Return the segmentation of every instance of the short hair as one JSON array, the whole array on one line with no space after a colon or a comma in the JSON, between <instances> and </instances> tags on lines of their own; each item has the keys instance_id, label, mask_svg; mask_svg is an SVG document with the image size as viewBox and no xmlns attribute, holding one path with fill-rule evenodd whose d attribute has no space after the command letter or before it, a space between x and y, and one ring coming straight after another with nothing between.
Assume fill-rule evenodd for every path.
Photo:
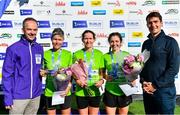
<instances>
[{"instance_id":1,"label":"short hair","mask_svg":"<svg viewBox=\"0 0 180 115\"><path fill-rule=\"evenodd\" d=\"M96 39L95 35L96 36L94 32L90 30L85 30L82 34L82 42L84 38L86 33L91 33L93 36L94 41Z\"/></svg>"},{"instance_id":2,"label":"short hair","mask_svg":"<svg viewBox=\"0 0 180 115\"><path fill-rule=\"evenodd\" d=\"M25 28L25 23L28 21L34 21L38 26L38 24L37 20L31 17L27 17L29 18L25 18L23 21L23 28Z\"/></svg>"},{"instance_id":3,"label":"short hair","mask_svg":"<svg viewBox=\"0 0 180 115\"><path fill-rule=\"evenodd\" d=\"M119 39L122 43L122 37L120 33L118 32L115 32L111 33L108 37L108 42L110 43L112 37L114 36L118 36Z\"/></svg>"},{"instance_id":4,"label":"short hair","mask_svg":"<svg viewBox=\"0 0 180 115\"><path fill-rule=\"evenodd\" d=\"M55 35L58 35L64 39L64 31L60 28L55 28L52 33L51 37L51 41Z\"/></svg>"},{"instance_id":5,"label":"short hair","mask_svg":"<svg viewBox=\"0 0 180 115\"><path fill-rule=\"evenodd\" d=\"M147 15L146 20L147 22L150 18L154 17L158 17L162 23L162 17L160 13L158 12L151 12Z\"/></svg>"}]
</instances>

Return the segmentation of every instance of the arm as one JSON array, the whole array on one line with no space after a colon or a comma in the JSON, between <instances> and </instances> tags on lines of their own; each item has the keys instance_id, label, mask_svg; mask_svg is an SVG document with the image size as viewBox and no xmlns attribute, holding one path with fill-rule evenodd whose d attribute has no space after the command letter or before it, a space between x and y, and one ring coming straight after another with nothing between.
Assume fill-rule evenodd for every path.
<instances>
[{"instance_id":1,"label":"arm","mask_svg":"<svg viewBox=\"0 0 180 115\"><path fill-rule=\"evenodd\" d=\"M12 91L13 93L12 89L13 91L13 84L15 65L15 61L13 52L8 48L7 48L6 52L6 56L3 64L2 73L2 81L4 96L4 102L6 107L9 106L13 105L13 96Z\"/></svg>"}]
</instances>

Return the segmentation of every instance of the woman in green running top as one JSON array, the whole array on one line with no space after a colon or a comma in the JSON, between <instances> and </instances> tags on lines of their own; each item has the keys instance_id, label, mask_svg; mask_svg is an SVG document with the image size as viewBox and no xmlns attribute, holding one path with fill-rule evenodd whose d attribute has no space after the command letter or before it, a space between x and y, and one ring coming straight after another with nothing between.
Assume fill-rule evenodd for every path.
<instances>
[{"instance_id":1,"label":"woman in green running top","mask_svg":"<svg viewBox=\"0 0 180 115\"><path fill-rule=\"evenodd\" d=\"M105 92L103 101L104 101L106 108L107 115L108 114L115 115L116 113L116 108L118 109L118 113L123 115L128 114L128 106L132 101L132 97L130 96L125 96L125 95L120 88L119 85L127 82L126 78L125 78L121 69L121 66L125 57L131 54L128 53L128 52L120 50L120 49L122 45L122 38L120 34L121 33L115 32L113 33L111 33L108 38L108 41L110 45L110 49L108 53L104 54L104 65L105 67L104 72L107 81L105 87ZM134 80L133 83L135 82Z\"/></svg>"},{"instance_id":2,"label":"woman in green running top","mask_svg":"<svg viewBox=\"0 0 180 115\"><path fill-rule=\"evenodd\" d=\"M76 84L76 89L75 91L77 106L78 104L79 114L83 115L94 114L96 114L97 115L99 110L99 106L101 99L101 95L99 89L103 83L104 82L102 78L103 78L101 72L102 74L101 70L104 66L103 61L103 53L100 51L94 48L93 45L95 41L95 34L93 31L89 30L85 30L82 34L82 41L85 47L75 52L73 58L73 62L74 62L80 59L84 60L86 64L88 67L88 74L86 83L81 82L79 79L77 79L75 80L77 85ZM87 91L91 92L91 94L90 95ZM88 87L88 91L87 90L86 87Z\"/></svg>"},{"instance_id":3,"label":"woman in green running top","mask_svg":"<svg viewBox=\"0 0 180 115\"><path fill-rule=\"evenodd\" d=\"M53 48L48 50L44 52L44 70L41 70L40 73L42 76L46 76L45 94L46 99L46 103L47 111L48 115L55 115L56 113L56 109L59 108L60 108L61 112L61 114L68 115L70 115L71 111L70 107L71 105L71 91L70 93L71 85L71 80L67 81L66 85L68 86L66 88L65 86L63 93L57 94L65 97L64 104L52 105L52 97L57 91L55 83L55 72L63 68L68 68L72 63L72 56L71 52L61 48L63 44L64 38L64 34L63 30L60 29L62 28L55 28L52 33L51 41L52 41ZM48 69L48 73L47 75L47 71Z\"/></svg>"}]
</instances>

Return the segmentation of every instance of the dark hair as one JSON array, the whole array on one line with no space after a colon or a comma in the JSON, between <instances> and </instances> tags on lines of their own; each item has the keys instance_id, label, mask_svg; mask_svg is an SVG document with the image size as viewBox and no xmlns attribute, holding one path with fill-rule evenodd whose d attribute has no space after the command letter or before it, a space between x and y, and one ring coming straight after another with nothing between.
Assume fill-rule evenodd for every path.
<instances>
[{"instance_id":1,"label":"dark hair","mask_svg":"<svg viewBox=\"0 0 180 115\"><path fill-rule=\"evenodd\" d=\"M28 21L32 21L36 22L37 26L38 24L37 20L31 17L27 17L29 18L25 18L23 21L23 28L25 28L25 23Z\"/></svg>"},{"instance_id":2,"label":"dark hair","mask_svg":"<svg viewBox=\"0 0 180 115\"><path fill-rule=\"evenodd\" d=\"M58 35L64 39L64 31L60 28L55 28L52 33L51 37L51 41L55 35Z\"/></svg>"},{"instance_id":3,"label":"dark hair","mask_svg":"<svg viewBox=\"0 0 180 115\"><path fill-rule=\"evenodd\" d=\"M85 30L82 34L82 42L84 38L86 33L91 33L93 36L94 40L96 39L95 35L96 36L94 32L90 30Z\"/></svg>"},{"instance_id":4,"label":"dark hair","mask_svg":"<svg viewBox=\"0 0 180 115\"><path fill-rule=\"evenodd\" d=\"M121 43L122 41L122 37L120 33L118 32L114 32L110 34L109 35L108 40L109 44L113 36L118 36L119 39ZM111 47L109 47L109 53L111 51Z\"/></svg>"},{"instance_id":5,"label":"dark hair","mask_svg":"<svg viewBox=\"0 0 180 115\"><path fill-rule=\"evenodd\" d=\"M162 23L162 17L160 13L158 12L152 12L148 14L146 18L146 22L147 21L151 18L154 17L158 17Z\"/></svg>"}]
</instances>

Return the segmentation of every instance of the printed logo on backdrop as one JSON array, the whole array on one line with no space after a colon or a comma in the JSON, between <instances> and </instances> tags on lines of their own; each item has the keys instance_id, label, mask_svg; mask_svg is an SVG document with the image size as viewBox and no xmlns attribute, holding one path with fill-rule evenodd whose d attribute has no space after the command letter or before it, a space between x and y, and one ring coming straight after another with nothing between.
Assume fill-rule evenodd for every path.
<instances>
[{"instance_id":1,"label":"printed logo on backdrop","mask_svg":"<svg viewBox=\"0 0 180 115\"><path fill-rule=\"evenodd\" d=\"M172 37L179 37L179 33L175 32L167 34Z\"/></svg>"},{"instance_id":2,"label":"printed logo on backdrop","mask_svg":"<svg viewBox=\"0 0 180 115\"><path fill-rule=\"evenodd\" d=\"M88 13L88 11L86 10L78 10L77 13L77 15L87 15Z\"/></svg>"},{"instance_id":3,"label":"printed logo on backdrop","mask_svg":"<svg viewBox=\"0 0 180 115\"><path fill-rule=\"evenodd\" d=\"M124 20L110 20L110 28L124 28L125 27Z\"/></svg>"},{"instance_id":4,"label":"printed logo on backdrop","mask_svg":"<svg viewBox=\"0 0 180 115\"><path fill-rule=\"evenodd\" d=\"M20 3L19 4L20 7L24 5L25 3L28 4L29 0L16 0Z\"/></svg>"},{"instance_id":5,"label":"printed logo on backdrop","mask_svg":"<svg viewBox=\"0 0 180 115\"><path fill-rule=\"evenodd\" d=\"M128 28L140 28L141 26L141 21L139 20L129 20L125 21L125 27Z\"/></svg>"},{"instance_id":6,"label":"printed logo on backdrop","mask_svg":"<svg viewBox=\"0 0 180 115\"><path fill-rule=\"evenodd\" d=\"M1 34L0 35L0 39L8 39L12 38L12 34L7 33L3 33Z\"/></svg>"},{"instance_id":7,"label":"printed logo on backdrop","mask_svg":"<svg viewBox=\"0 0 180 115\"><path fill-rule=\"evenodd\" d=\"M131 6L136 6L137 4L137 2L135 1L130 1L126 2L126 5Z\"/></svg>"},{"instance_id":8,"label":"printed logo on backdrop","mask_svg":"<svg viewBox=\"0 0 180 115\"><path fill-rule=\"evenodd\" d=\"M125 33L120 33L121 37L124 38L125 38Z\"/></svg>"},{"instance_id":9,"label":"printed logo on backdrop","mask_svg":"<svg viewBox=\"0 0 180 115\"><path fill-rule=\"evenodd\" d=\"M39 1L41 2L33 2L37 4L33 4L34 7L50 7L49 3L47 1L46 3L43 1Z\"/></svg>"},{"instance_id":10,"label":"printed logo on backdrop","mask_svg":"<svg viewBox=\"0 0 180 115\"><path fill-rule=\"evenodd\" d=\"M20 9L20 14L21 16L32 15L32 9Z\"/></svg>"},{"instance_id":11,"label":"printed logo on backdrop","mask_svg":"<svg viewBox=\"0 0 180 115\"><path fill-rule=\"evenodd\" d=\"M84 2L82 1L71 1L71 6L84 6Z\"/></svg>"},{"instance_id":12,"label":"printed logo on backdrop","mask_svg":"<svg viewBox=\"0 0 180 115\"><path fill-rule=\"evenodd\" d=\"M148 13L155 12L161 12L159 10L155 9L153 10L149 10Z\"/></svg>"},{"instance_id":13,"label":"printed logo on backdrop","mask_svg":"<svg viewBox=\"0 0 180 115\"><path fill-rule=\"evenodd\" d=\"M153 6L157 3L153 0L147 0L141 5L144 6Z\"/></svg>"},{"instance_id":14,"label":"printed logo on backdrop","mask_svg":"<svg viewBox=\"0 0 180 115\"><path fill-rule=\"evenodd\" d=\"M51 28L61 28L65 29L66 26L65 21L61 20L54 20L56 21L51 21Z\"/></svg>"},{"instance_id":15,"label":"printed logo on backdrop","mask_svg":"<svg viewBox=\"0 0 180 115\"><path fill-rule=\"evenodd\" d=\"M141 47L141 42L128 42L128 47Z\"/></svg>"},{"instance_id":16,"label":"printed logo on backdrop","mask_svg":"<svg viewBox=\"0 0 180 115\"><path fill-rule=\"evenodd\" d=\"M70 33L66 33L65 35L66 37L64 38L70 38L71 34L70 36Z\"/></svg>"},{"instance_id":17,"label":"printed logo on backdrop","mask_svg":"<svg viewBox=\"0 0 180 115\"><path fill-rule=\"evenodd\" d=\"M62 47L68 47L68 42L63 42Z\"/></svg>"},{"instance_id":18,"label":"printed logo on backdrop","mask_svg":"<svg viewBox=\"0 0 180 115\"><path fill-rule=\"evenodd\" d=\"M38 43L43 47L50 47L50 43Z\"/></svg>"},{"instance_id":19,"label":"printed logo on backdrop","mask_svg":"<svg viewBox=\"0 0 180 115\"><path fill-rule=\"evenodd\" d=\"M73 28L87 28L88 26L87 25L87 21L83 20L73 20Z\"/></svg>"},{"instance_id":20,"label":"printed logo on backdrop","mask_svg":"<svg viewBox=\"0 0 180 115\"><path fill-rule=\"evenodd\" d=\"M102 6L102 0L92 0L91 2L91 6L94 6L92 7L97 6Z\"/></svg>"},{"instance_id":21,"label":"printed logo on backdrop","mask_svg":"<svg viewBox=\"0 0 180 115\"><path fill-rule=\"evenodd\" d=\"M0 48L7 48L9 45L6 43L0 43Z\"/></svg>"},{"instance_id":22,"label":"printed logo on backdrop","mask_svg":"<svg viewBox=\"0 0 180 115\"><path fill-rule=\"evenodd\" d=\"M56 10L55 16L56 14L57 16L60 15L67 16L71 16L73 14L68 12L67 11L67 10ZM69 11L70 10L68 10L68 11Z\"/></svg>"},{"instance_id":23,"label":"printed logo on backdrop","mask_svg":"<svg viewBox=\"0 0 180 115\"><path fill-rule=\"evenodd\" d=\"M178 9L169 9L164 13L170 15L175 15L179 13Z\"/></svg>"},{"instance_id":24,"label":"printed logo on backdrop","mask_svg":"<svg viewBox=\"0 0 180 115\"><path fill-rule=\"evenodd\" d=\"M55 4L56 7L59 7L66 6L66 3L63 1L56 1Z\"/></svg>"},{"instance_id":25,"label":"printed logo on backdrop","mask_svg":"<svg viewBox=\"0 0 180 115\"><path fill-rule=\"evenodd\" d=\"M99 38L108 38L109 35L105 33L96 33L96 37Z\"/></svg>"},{"instance_id":26,"label":"printed logo on backdrop","mask_svg":"<svg viewBox=\"0 0 180 115\"><path fill-rule=\"evenodd\" d=\"M88 22L88 28L95 29L102 29L103 27L103 21L101 20L90 20L86 21Z\"/></svg>"},{"instance_id":27,"label":"printed logo on backdrop","mask_svg":"<svg viewBox=\"0 0 180 115\"><path fill-rule=\"evenodd\" d=\"M0 60L4 60L5 58L6 53L0 53Z\"/></svg>"},{"instance_id":28,"label":"printed logo on backdrop","mask_svg":"<svg viewBox=\"0 0 180 115\"><path fill-rule=\"evenodd\" d=\"M24 34L17 34L17 38L22 38L20 37Z\"/></svg>"},{"instance_id":29,"label":"printed logo on backdrop","mask_svg":"<svg viewBox=\"0 0 180 115\"><path fill-rule=\"evenodd\" d=\"M74 36L74 38L79 39L83 38L81 36L81 35L77 36Z\"/></svg>"},{"instance_id":30,"label":"printed logo on backdrop","mask_svg":"<svg viewBox=\"0 0 180 115\"><path fill-rule=\"evenodd\" d=\"M12 21L8 20L0 20L0 28L12 28L13 26L12 25Z\"/></svg>"},{"instance_id":31,"label":"printed logo on backdrop","mask_svg":"<svg viewBox=\"0 0 180 115\"><path fill-rule=\"evenodd\" d=\"M50 28L50 22L48 21L38 21L38 28Z\"/></svg>"},{"instance_id":32,"label":"printed logo on backdrop","mask_svg":"<svg viewBox=\"0 0 180 115\"><path fill-rule=\"evenodd\" d=\"M40 33L40 38L42 39L46 39L49 38L47 39L51 38L52 34L50 33Z\"/></svg>"},{"instance_id":33,"label":"printed logo on backdrop","mask_svg":"<svg viewBox=\"0 0 180 115\"><path fill-rule=\"evenodd\" d=\"M180 24L179 25L179 20L169 20L165 19L163 22L163 27L168 28L178 28Z\"/></svg>"},{"instance_id":34,"label":"printed logo on backdrop","mask_svg":"<svg viewBox=\"0 0 180 115\"><path fill-rule=\"evenodd\" d=\"M113 12L114 15L124 15L124 10L122 9L114 9Z\"/></svg>"},{"instance_id":35,"label":"printed logo on backdrop","mask_svg":"<svg viewBox=\"0 0 180 115\"><path fill-rule=\"evenodd\" d=\"M132 32L132 38L143 38L144 37L143 32Z\"/></svg>"},{"instance_id":36,"label":"printed logo on backdrop","mask_svg":"<svg viewBox=\"0 0 180 115\"><path fill-rule=\"evenodd\" d=\"M119 6L120 6L120 4L119 0L118 0L114 1L115 2L111 1L107 2L107 5L114 6L112 7L116 6L114 7Z\"/></svg>"},{"instance_id":37,"label":"printed logo on backdrop","mask_svg":"<svg viewBox=\"0 0 180 115\"><path fill-rule=\"evenodd\" d=\"M36 13L38 15L43 15L47 16L51 15L51 10L37 10Z\"/></svg>"},{"instance_id":38,"label":"printed logo on backdrop","mask_svg":"<svg viewBox=\"0 0 180 115\"><path fill-rule=\"evenodd\" d=\"M180 1L178 0L162 0L162 5L173 4L180 4Z\"/></svg>"},{"instance_id":39,"label":"printed logo on backdrop","mask_svg":"<svg viewBox=\"0 0 180 115\"><path fill-rule=\"evenodd\" d=\"M130 10L129 13L132 14L143 15L143 11L140 9L136 10Z\"/></svg>"},{"instance_id":40,"label":"printed logo on backdrop","mask_svg":"<svg viewBox=\"0 0 180 115\"><path fill-rule=\"evenodd\" d=\"M22 21L18 20L13 20L13 28L22 28Z\"/></svg>"},{"instance_id":41,"label":"printed logo on backdrop","mask_svg":"<svg viewBox=\"0 0 180 115\"><path fill-rule=\"evenodd\" d=\"M93 10L93 15L106 15L106 10Z\"/></svg>"},{"instance_id":42,"label":"printed logo on backdrop","mask_svg":"<svg viewBox=\"0 0 180 115\"><path fill-rule=\"evenodd\" d=\"M12 10L7 10L2 14L7 15L14 15L16 13Z\"/></svg>"}]
</instances>

